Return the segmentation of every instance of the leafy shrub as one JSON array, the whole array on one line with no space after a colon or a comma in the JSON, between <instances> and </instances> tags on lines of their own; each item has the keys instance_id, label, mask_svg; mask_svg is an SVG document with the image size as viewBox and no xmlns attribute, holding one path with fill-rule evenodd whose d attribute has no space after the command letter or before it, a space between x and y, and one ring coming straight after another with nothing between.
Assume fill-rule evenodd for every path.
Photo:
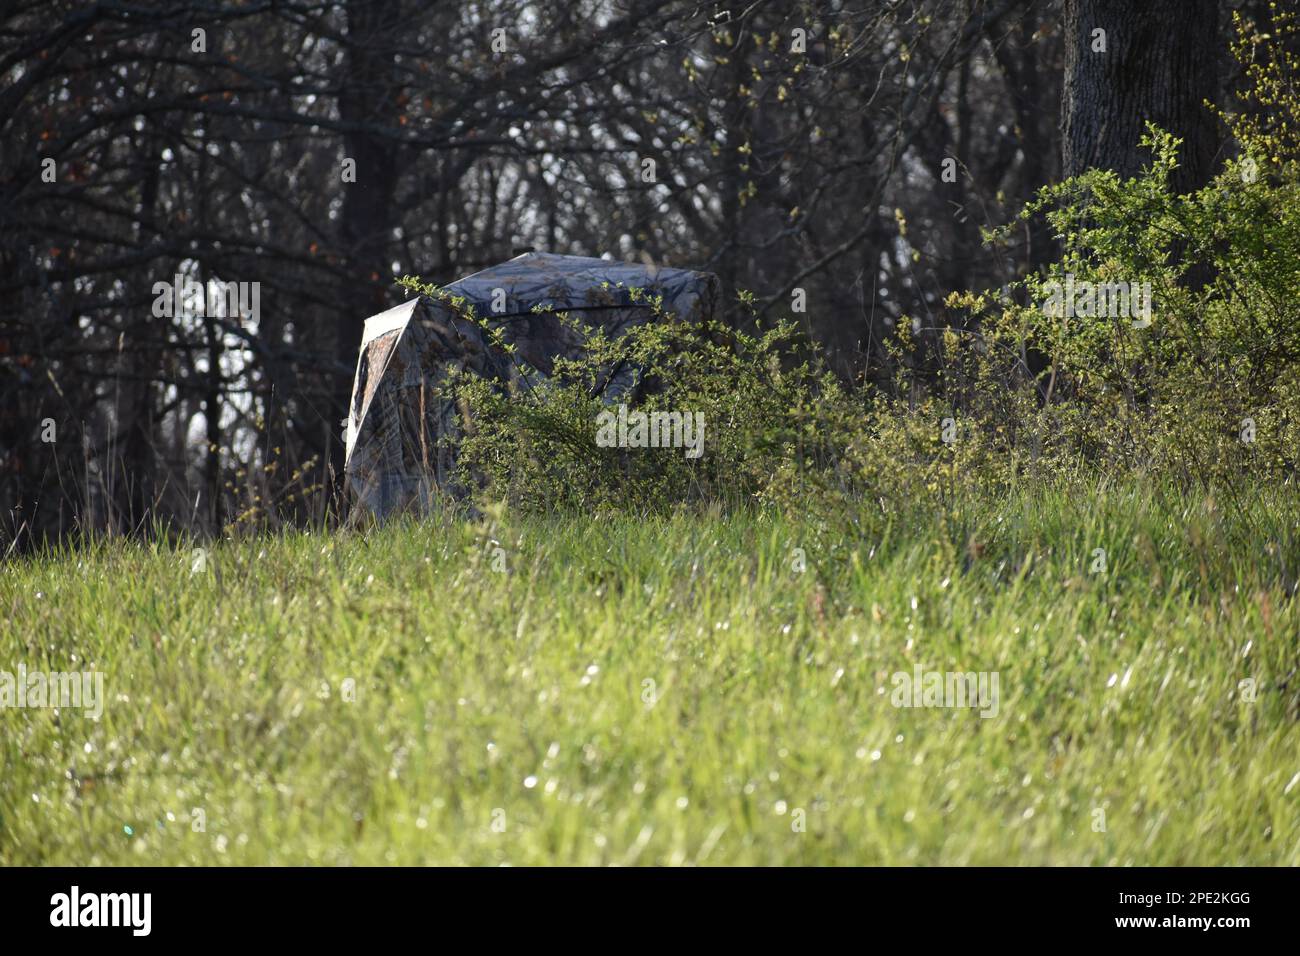
<instances>
[{"instance_id":1,"label":"leafy shrub","mask_svg":"<svg viewBox=\"0 0 1300 956\"><path fill-rule=\"evenodd\" d=\"M898 361L899 380L884 392L848 388L834 378L789 320L761 332L678 322L634 289L659 318L614 340L588 328L581 356L557 362L553 377L528 389L462 376L445 385L465 415L458 450L461 483L478 500L505 500L518 507L655 510L686 504L745 501L858 516L918 498L942 500L975 485L991 489L1088 472L1150 472L1181 483L1215 487L1248 472L1266 480L1294 477L1300 425L1300 95L1284 44L1296 31L1294 16L1282 14L1270 34L1257 34L1242 20L1234 52L1249 64L1248 112L1224 118L1242 150L1206 187L1182 196L1170 188L1180 141L1152 126L1142 142L1152 152L1151 166L1130 180L1099 169L1042 189L1014 223L988 236L996 242L1030 217L1045 216L1063 252L1054 264L995 293L954 293L947 303L964 321L943 333L937 386L921 387ZM616 366L637 370L630 400L640 411L699 411L706 421L705 454L692 460L675 449L602 448L596 443L597 416L609 407L599 388ZM1103 292L1101 314L1062 314L1069 289ZM1139 303L1148 288L1149 316L1116 313L1110 306ZM913 352L905 322L890 347L899 358ZM514 351L492 324L475 318L507 355ZM409 287L428 295L440 292L413 279ZM524 368L521 383L538 379Z\"/></svg>"},{"instance_id":2,"label":"leafy shrub","mask_svg":"<svg viewBox=\"0 0 1300 956\"><path fill-rule=\"evenodd\" d=\"M1169 187L1180 141L1151 125L1143 142L1154 158L1142 175L1125 181L1111 171L1095 170L1044 189L1019 217L1046 216L1064 252L1048 270L1011 285L1005 295L953 295L949 305L967 309L981 330L981 360L996 362L999 354L1035 351L1050 357L1046 371L1032 375L1025 364L1003 365L999 372L1005 389L1034 388L1067 451L1097 464L1166 472L1205 484L1227 481L1247 470L1258 477L1289 478L1295 474L1300 405L1300 141L1300 94L1296 94L1296 63L1284 53L1287 38L1296 32L1294 15L1281 14L1269 35L1258 35L1242 20L1235 53L1248 62L1255 89L1244 98L1251 110L1226 119L1242 152L1197 192L1179 196ZM1152 305L1149 321L1129 315L1060 315L1061 289L1068 283L1095 291L1150 286ZM1015 223L990 238L1008 235Z\"/></svg>"}]
</instances>

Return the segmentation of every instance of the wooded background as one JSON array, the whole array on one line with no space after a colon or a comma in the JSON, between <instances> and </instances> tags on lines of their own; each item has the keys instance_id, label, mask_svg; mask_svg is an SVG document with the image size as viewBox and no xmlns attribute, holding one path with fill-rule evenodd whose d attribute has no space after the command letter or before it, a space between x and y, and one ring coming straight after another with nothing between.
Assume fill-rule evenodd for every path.
<instances>
[{"instance_id":1,"label":"wooded background","mask_svg":"<svg viewBox=\"0 0 1300 956\"><path fill-rule=\"evenodd\" d=\"M1180 186L1201 184L1232 149L1204 102L1224 103L1236 79L1227 52L1232 10L1260 18L1265 2L1075 0L824 0L715 4L667 0L228 0L224 2L16 0L0 13L0 553L73 531L144 532L164 523L210 534L241 522L317 521L330 507L341 459L341 431L363 319L403 300L393 281L407 272L443 283L528 249L632 259L718 272L732 321L748 320L736 294L749 289L761 322L791 315L825 346L833 369L849 381L882 379L894 360L884 347L903 323L923 342L951 321L942 303L951 290L1002 286L1052 258L1051 236L1029 228L1010 247L985 247L979 228L1006 223L1039 186L1094 165L1133 174L1145 161L1136 140L1149 120L1185 139ZM191 280L259 283L259 315L155 316L156 286L179 274ZM802 288L807 310L791 309Z\"/></svg>"}]
</instances>

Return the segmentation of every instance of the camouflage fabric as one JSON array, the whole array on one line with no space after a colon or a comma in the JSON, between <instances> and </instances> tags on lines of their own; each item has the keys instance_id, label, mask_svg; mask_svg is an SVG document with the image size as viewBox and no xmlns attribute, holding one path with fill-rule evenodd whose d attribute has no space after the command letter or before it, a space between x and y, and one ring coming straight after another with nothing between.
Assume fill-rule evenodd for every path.
<instances>
[{"instance_id":1,"label":"camouflage fabric","mask_svg":"<svg viewBox=\"0 0 1300 956\"><path fill-rule=\"evenodd\" d=\"M345 479L352 500L354 520L369 514L381 519L401 510L424 511L438 494L452 494L453 442L459 429L458 411L435 393L453 368L506 384L526 376L532 381L550 375L556 357L577 357L583 333L550 314L534 312L537 307L568 312L613 337L656 316L648 305L634 300L632 288L662 299L663 312L692 323L712 317L718 302L719 282L713 274L580 257L529 253L451 283L438 300L423 295L366 320L347 421ZM480 326L464 316L469 307L516 347L519 359L533 370L522 369L496 346ZM613 370L603 395L612 401L632 385L634 369Z\"/></svg>"}]
</instances>

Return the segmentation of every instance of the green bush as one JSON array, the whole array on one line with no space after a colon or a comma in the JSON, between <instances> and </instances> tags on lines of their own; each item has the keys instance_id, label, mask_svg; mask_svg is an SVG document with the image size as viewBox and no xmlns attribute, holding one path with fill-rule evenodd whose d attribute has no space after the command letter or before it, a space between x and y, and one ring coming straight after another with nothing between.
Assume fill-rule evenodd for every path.
<instances>
[{"instance_id":1,"label":"green bush","mask_svg":"<svg viewBox=\"0 0 1300 956\"><path fill-rule=\"evenodd\" d=\"M1300 423L1300 99L1285 44L1296 31L1294 16L1282 14L1267 35L1241 22L1235 49L1253 82L1242 114L1223 116L1241 150L1204 189L1180 196L1170 186L1180 141L1152 126L1142 142L1152 152L1151 166L1130 180L1098 169L1043 189L1015 222L988 237L995 242L1030 217L1046 216L1062 251L1059 260L997 293L954 293L947 304L963 321L941 335L937 379L923 384L909 377L907 361L890 389L850 388L835 379L789 320L761 332L677 322L648 300L659 319L614 340L588 328L582 355L558 362L553 377L529 389L460 376L445 386L463 412L464 434L457 440L461 483L476 500L504 500L516 506L656 511L690 504L749 502L860 515L864 507L885 512L912 498L943 499L974 485L997 491L1027 480L1049 480L1084 473L1151 473L1180 484L1214 488L1248 474L1261 481L1294 478ZM692 411L705 416L705 452L698 460L669 449L603 448L596 443L597 417L609 407L598 386L614 367L636 369L636 386L622 399L643 411ZM915 353L905 321L889 346L901 360ZM513 349L488 322L477 320L511 356ZM411 279L409 287L430 295L439 291Z\"/></svg>"},{"instance_id":2,"label":"green bush","mask_svg":"<svg viewBox=\"0 0 1300 956\"><path fill-rule=\"evenodd\" d=\"M1282 14L1269 35L1255 34L1243 20L1235 49L1254 81L1242 116L1224 115L1241 151L1207 186L1188 195L1175 194L1169 182L1177 163L1179 140L1151 126L1143 142L1154 158L1142 175L1128 180L1098 169L1042 190L1019 218L1046 216L1064 252L1048 270L1013 284L1004 296L955 294L949 305L968 309L981 328L982 357L1036 351L1049 357L1047 371L1031 376L1024 365L1002 367L1003 388L1036 390L1069 451L1097 464L1163 472L1207 484L1231 480L1246 471L1260 478L1294 477L1300 392L1296 360L1300 353L1300 98L1295 91L1296 63L1285 55L1285 43L1296 31L1294 16ZM1061 314L1068 282L1076 290L1109 291L1149 288L1150 316ZM1089 296L1074 296L1087 307Z\"/></svg>"}]
</instances>

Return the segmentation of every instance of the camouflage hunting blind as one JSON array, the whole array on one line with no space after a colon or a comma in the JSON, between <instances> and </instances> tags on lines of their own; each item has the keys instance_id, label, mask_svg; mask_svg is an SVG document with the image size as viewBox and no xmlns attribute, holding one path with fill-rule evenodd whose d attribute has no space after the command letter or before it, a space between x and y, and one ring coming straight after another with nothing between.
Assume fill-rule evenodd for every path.
<instances>
[{"instance_id":1,"label":"camouflage hunting blind","mask_svg":"<svg viewBox=\"0 0 1300 956\"><path fill-rule=\"evenodd\" d=\"M451 483L454 448L445 438L458 434L458 410L437 390L454 368L506 385L524 375L549 377L556 358L580 356L583 334L578 324L601 329L613 339L629 328L658 318L646 299L662 297L661 313L689 323L713 318L718 299L718 280L713 274L574 256L528 253L451 283L437 299L423 294L366 320L346 425L345 481L356 515L370 514L380 519L401 510L422 510ZM467 313L469 308L517 349L514 362ZM631 385L635 370L625 369L612 377L603 394L609 401ZM558 312L568 312L581 323L562 323Z\"/></svg>"}]
</instances>

